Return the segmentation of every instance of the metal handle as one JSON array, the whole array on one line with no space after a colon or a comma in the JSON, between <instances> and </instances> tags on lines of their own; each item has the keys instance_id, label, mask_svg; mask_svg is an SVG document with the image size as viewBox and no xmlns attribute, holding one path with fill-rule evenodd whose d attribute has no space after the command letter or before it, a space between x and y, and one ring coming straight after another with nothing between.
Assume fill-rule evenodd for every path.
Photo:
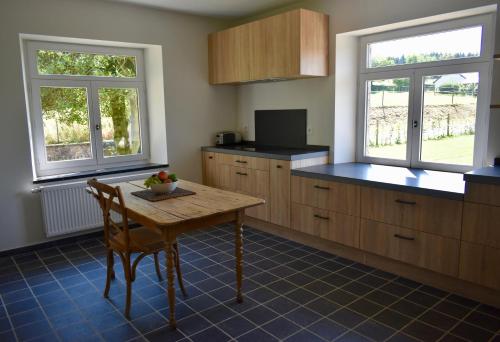
<instances>
[{"instance_id":1,"label":"metal handle","mask_svg":"<svg viewBox=\"0 0 500 342\"><path fill-rule=\"evenodd\" d=\"M329 217L322 216L320 215L314 214L314 217L319 219L328 220L329 220Z\"/></svg>"},{"instance_id":2,"label":"metal handle","mask_svg":"<svg viewBox=\"0 0 500 342\"><path fill-rule=\"evenodd\" d=\"M237 163L242 163L246 164L248 162L246 161L240 160L236 160Z\"/></svg>"},{"instance_id":3,"label":"metal handle","mask_svg":"<svg viewBox=\"0 0 500 342\"><path fill-rule=\"evenodd\" d=\"M276 165L276 168L282 168L282 166L280 165Z\"/></svg>"},{"instance_id":4,"label":"metal handle","mask_svg":"<svg viewBox=\"0 0 500 342\"><path fill-rule=\"evenodd\" d=\"M412 124L413 128L417 128L418 126L418 121L417 120L413 120Z\"/></svg>"},{"instance_id":5,"label":"metal handle","mask_svg":"<svg viewBox=\"0 0 500 342\"><path fill-rule=\"evenodd\" d=\"M327 187L323 187L318 185L313 186L317 189L325 190L329 190L331 188Z\"/></svg>"},{"instance_id":6,"label":"metal handle","mask_svg":"<svg viewBox=\"0 0 500 342\"><path fill-rule=\"evenodd\" d=\"M213 159L213 156L209 156L209 159Z\"/></svg>"},{"instance_id":7,"label":"metal handle","mask_svg":"<svg viewBox=\"0 0 500 342\"><path fill-rule=\"evenodd\" d=\"M247 176L248 174L247 173L237 172L235 173L238 175Z\"/></svg>"},{"instance_id":8,"label":"metal handle","mask_svg":"<svg viewBox=\"0 0 500 342\"><path fill-rule=\"evenodd\" d=\"M398 234L394 234L394 237L397 238L409 241L413 241L416 239L413 237L408 237Z\"/></svg>"},{"instance_id":9,"label":"metal handle","mask_svg":"<svg viewBox=\"0 0 500 342\"><path fill-rule=\"evenodd\" d=\"M96 130L100 130L101 127L100 124L96 124L95 127Z\"/></svg>"},{"instance_id":10,"label":"metal handle","mask_svg":"<svg viewBox=\"0 0 500 342\"><path fill-rule=\"evenodd\" d=\"M397 199L394 201L397 203L408 205L415 205L418 204L414 201L408 201Z\"/></svg>"}]
</instances>

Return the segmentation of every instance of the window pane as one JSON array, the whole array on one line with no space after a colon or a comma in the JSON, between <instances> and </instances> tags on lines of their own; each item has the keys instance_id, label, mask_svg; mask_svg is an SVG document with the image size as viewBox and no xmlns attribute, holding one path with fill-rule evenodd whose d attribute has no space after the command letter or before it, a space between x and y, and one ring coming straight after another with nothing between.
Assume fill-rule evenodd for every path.
<instances>
[{"instance_id":1,"label":"window pane","mask_svg":"<svg viewBox=\"0 0 500 342\"><path fill-rule=\"evenodd\" d=\"M87 96L87 88L59 87L44 87L40 88L43 125L47 162L51 162L84 159L92 159L92 154L90 139L89 118Z\"/></svg>"},{"instance_id":2,"label":"window pane","mask_svg":"<svg viewBox=\"0 0 500 342\"><path fill-rule=\"evenodd\" d=\"M367 82L366 137L365 155L371 157L376 157L392 159L406 160L407 131L408 119L409 97L409 78L396 78L398 79L375 80Z\"/></svg>"},{"instance_id":3,"label":"window pane","mask_svg":"<svg viewBox=\"0 0 500 342\"><path fill-rule=\"evenodd\" d=\"M376 68L390 66L449 60L464 58L476 57L480 56L482 35L482 26L473 27L450 31L412 37L368 44L368 68Z\"/></svg>"},{"instance_id":4,"label":"window pane","mask_svg":"<svg viewBox=\"0 0 500 342\"><path fill-rule=\"evenodd\" d=\"M44 75L60 75L114 77L132 78L136 76L136 60L134 56L123 56L85 53L48 50L37 50L37 63L38 73Z\"/></svg>"},{"instance_id":5,"label":"window pane","mask_svg":"<svg viewBox=\"0 0 500 342\"><path fill-rule=\"evenodd\" d=\"M141 143L140 120L138 90L134 88L99 88L99 100L101 116L101 120L103 144L103 152L105 157L141 154Z\"/></svg>"},{"instance_id":6,"label":"window pane","mask_svg":"<svg viewBox=\"0 0 500 342\"><path fill-rule=\"evenodd\" d=\"M423 119L422 128L421 161L463 165L473 165L474 140L479 77L478 72L470 73L424 76Z\"/></svg>"}]
</instances>

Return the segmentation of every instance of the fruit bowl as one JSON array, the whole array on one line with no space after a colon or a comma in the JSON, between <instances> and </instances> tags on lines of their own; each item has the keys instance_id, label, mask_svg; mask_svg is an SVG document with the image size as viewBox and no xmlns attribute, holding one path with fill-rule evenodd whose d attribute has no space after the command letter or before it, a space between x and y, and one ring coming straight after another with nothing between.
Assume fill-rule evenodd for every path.
<instances>
[{"instance_id":1,"label":"fruit bowl","mask_svg":"<svg viewBox=\"0 0 500 342\"><path fill-rule=\"evenodd\" d=\"M151 189L154 193L159 194L164 194L173 192L176 189L177 185L178 182L176 181L174 182L157 184L153 184L151 185Z\"/></svg>"},{"instance_id":2,"label":"fruit bowl","mask_svg":"<svg viewBox=\"0 0 500 342\"><path fill-rule=\"evenodd\" d=\"M159 194L164 194L173 192L176 189L178 180L175 174L169 174L165 171L160 171L160 172L149 177L145 180L144 184L146 188L150 188L154 193Z\"/></svg>"}]
</instances>

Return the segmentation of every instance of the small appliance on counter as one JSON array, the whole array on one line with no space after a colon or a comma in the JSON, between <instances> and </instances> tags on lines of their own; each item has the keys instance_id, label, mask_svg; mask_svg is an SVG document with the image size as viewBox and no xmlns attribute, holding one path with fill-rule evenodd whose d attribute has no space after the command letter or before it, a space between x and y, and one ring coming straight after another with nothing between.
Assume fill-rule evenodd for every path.
<instances>
[{"instance_id":1,"label":"small appliance on counter","mask_svg":"<svg viewBox=\"0 0 500 342\"><path fill-rule=\"evenodd\" d=\"M220 132L216 134L216 145L220 146L223 145L229 145L236 144L241 142L241 134L237 132L233 131L223 131L225 132Z\"/></svg>"}]
</instances>

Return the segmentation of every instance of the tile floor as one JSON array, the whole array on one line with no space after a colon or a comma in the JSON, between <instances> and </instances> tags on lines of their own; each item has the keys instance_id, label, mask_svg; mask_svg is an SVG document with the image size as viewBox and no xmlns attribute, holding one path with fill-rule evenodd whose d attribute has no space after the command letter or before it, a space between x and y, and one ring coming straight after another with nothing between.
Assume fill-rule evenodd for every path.
<instances>
[{"instance_id":1,"label":"tile floor","mask_svg":"<svg viewBox=\"0 0 500 342\"><path fill-rule=\"evenodd\" d=\"M500 309L489 306L390 274L275 236L248 227L245 231L244 280L245 300L243 304L235 304L234 282L233 235L230 225L199 231L180 238L182 268L189 297L177 296L178 330L172 331L166 326L168 309L164 281L158 283L151 258L142 260L133 289L132 319L128 322L122 314L125 298L121 264L117 261L117 278L112 285L109 302L103 298L105 257L102 241L96 238L85 238L70 244L64 244L0 259L0 341L175 341L290 341L416 341L463 341L500 341Z\"/></svg>"}]
</instances>

